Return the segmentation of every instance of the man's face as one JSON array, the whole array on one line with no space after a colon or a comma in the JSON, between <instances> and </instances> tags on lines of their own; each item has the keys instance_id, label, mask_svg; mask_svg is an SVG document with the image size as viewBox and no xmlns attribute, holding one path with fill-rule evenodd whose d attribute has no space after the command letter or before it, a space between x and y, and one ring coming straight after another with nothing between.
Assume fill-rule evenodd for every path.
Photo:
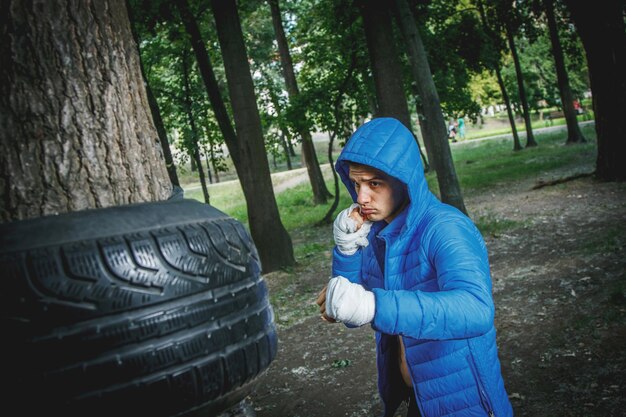
<instances>
[{"instance_id":1,"label":"man's face","mask_svg":"<svg viewBox=\"0 0 626 417\"><path fill-rule=\"evenodd\" d=\"M349 171L349 177L353 184L357 195L357 202L361 207L361 213L366 216L368 220L373 221L385 220L387 223L391 222L408 203L408 197L405 191L404 185L398 180L377 169L363 165L354 165L350 164Z\"/></svg>"}]
</instances>

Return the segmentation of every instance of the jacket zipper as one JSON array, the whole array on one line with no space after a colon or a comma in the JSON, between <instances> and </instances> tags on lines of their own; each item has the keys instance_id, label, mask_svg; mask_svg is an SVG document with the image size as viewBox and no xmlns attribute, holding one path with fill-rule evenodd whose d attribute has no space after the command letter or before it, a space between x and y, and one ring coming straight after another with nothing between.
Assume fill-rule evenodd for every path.
<instances>
[{"instance_id":1,"label":"jacket zipper","mask_svg":"<svg viewBox=\"0 0 626 417\"><path fill-rule=\"evenodd\" d=\"M487 396L484 390L481 382L476 371L475 366L471 357L467 357L468 362L470 366L470 369L475 380L477 387L481 403L482 406L487 413L489 417L495 417L494 413Z\"/></svg>"}]
</instances>

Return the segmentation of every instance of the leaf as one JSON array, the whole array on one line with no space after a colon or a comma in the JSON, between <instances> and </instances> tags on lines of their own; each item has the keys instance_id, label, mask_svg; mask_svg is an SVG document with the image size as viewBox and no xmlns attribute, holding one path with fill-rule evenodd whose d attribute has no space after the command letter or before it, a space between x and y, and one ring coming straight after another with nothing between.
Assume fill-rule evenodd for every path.
<instances>
[{"instance_id":1,"label":"leaf","mask_svg":"<svg viewBox=\"0 0 626 417\"><path fill-rule=\"evenodd\" d=\"M340 359L342 360L337 360L333 361L332 365L330 365L334 368L343 368L347 367L351 365L352 361L348 359Z\"/></svg>"}]
</instances>

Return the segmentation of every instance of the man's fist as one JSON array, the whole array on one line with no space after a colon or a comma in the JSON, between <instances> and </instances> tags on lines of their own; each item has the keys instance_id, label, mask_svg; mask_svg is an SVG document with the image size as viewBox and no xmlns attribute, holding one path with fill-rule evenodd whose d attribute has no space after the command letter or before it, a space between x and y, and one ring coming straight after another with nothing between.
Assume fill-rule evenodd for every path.
<instances>
[{"instance_id":1,"label":"man's fist","mask_svg":"<svg viewBox=\"0 0 626 417\"><path fill-rule=\"evenodd\" d=\"M374 319L375 311L375 297L373 292L366 290L363 286L351 282L343 276L338 276L330 279L325 295L325 315L336 320L349 325L360 326L369 323Z\"/></svg>"},{"instance_id":2,"label":"man's fist","mask_svg":"<svg viewBox=\"0 0 626 417\"><path fill-rule=\"evenodd\" d=\"M333 231L335 242L340 252L346 255L353 255L361 246L365 247L369 244L367 237L371 227L371 222L365 220L360 213L360 206L357 204L352 204L350 207L340 212L334 222L333 227Z\"/></svg>"}]
</instances>

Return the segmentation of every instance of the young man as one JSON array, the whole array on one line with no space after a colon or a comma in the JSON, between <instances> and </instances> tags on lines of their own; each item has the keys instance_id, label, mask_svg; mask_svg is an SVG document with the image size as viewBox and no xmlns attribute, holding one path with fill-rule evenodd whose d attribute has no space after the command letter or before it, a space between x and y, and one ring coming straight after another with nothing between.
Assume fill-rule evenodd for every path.
<instances>
[{"instance_id":1,"label":"young man","mask_svg":"<svg viewBox=\"0 0 626 417\"><path fill-rule=\"evenodd\" d=\"M356 203L339 214L334 225L333 277L317 299L324 320L331 322L339 321L353 327L370 323L376 332L378 385L386 416L392 416L402 401L409 400L408 416L434 417L439 416L512 416L513 412L502 379L497 351L491 283L486 247L480 234L469 218L454 208L440 202L428 189L416 143L412 135L398 120L380 117L364 124L353 134L337 161L337 170Z\"/></svg>"}]
</instances>

